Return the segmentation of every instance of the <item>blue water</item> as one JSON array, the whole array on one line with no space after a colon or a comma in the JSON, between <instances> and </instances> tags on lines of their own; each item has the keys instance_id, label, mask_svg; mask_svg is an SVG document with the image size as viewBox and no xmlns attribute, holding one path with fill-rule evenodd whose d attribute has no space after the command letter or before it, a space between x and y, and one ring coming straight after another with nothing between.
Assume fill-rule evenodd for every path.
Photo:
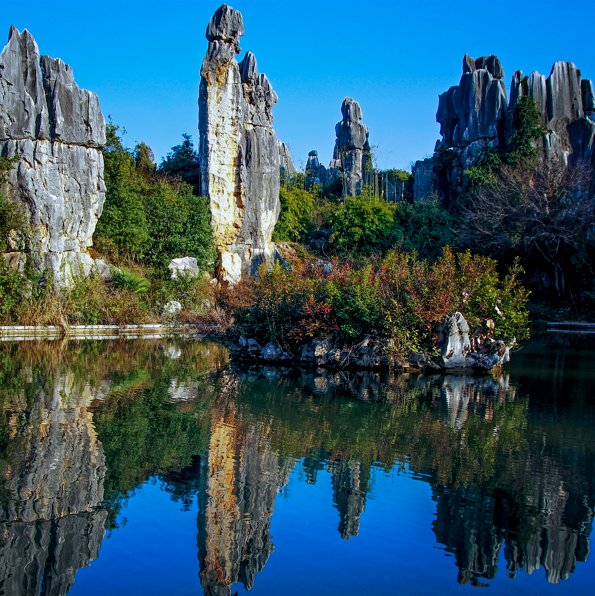
<instances>
[{"instance_id":1,"label":"blue water","mask_svg":"<svg viewBox=\"0 0 595 596\"><path fill-rule=\"evenodd\" d=\"M595 372L592 346L535 341L518 354L504 374L484 377L351 375L255 369L245 372L227 364L226 350L213 344L189 343L171 351L163 342L85 343L67 347L59 360L48 355L43 346L5 346L0 376L0 595L201 595L405 594L466 593L483 586L492 594L594 593L595 565L589 554L595 498Z\"/></svg>"}]
</instances>

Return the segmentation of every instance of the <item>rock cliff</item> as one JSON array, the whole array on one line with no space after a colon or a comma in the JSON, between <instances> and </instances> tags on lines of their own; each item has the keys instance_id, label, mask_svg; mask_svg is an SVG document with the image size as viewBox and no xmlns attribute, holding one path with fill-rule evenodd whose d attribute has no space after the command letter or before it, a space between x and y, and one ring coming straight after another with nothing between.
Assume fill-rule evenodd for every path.
<instances>
[{"instance_id":1,"label":"rock cliff","mask_svg":"<svg viewBox=\"0 0 595 596\"><path fill-rule=\"evenodd\" d=\"M30 250L38 270L51 269L58 284L67 284L71 278L71 272L89 272L94 262L86 251L92 244L92 236L105 199L101 146L105 144L105 123L96 94L77 87L70 67L60 60L40 55L36 42L26 29L21 33L11 26L8 42L0 55L0 154L4 157L18 156L20 160L9 176L7 194L9 199L24 206L31 225ZM25 249L23 239L14 238L11 248L15 254Z\"/></svg>"},{"instance_id":2,"label":"rock cliff","mask_svg":"<svg viewBox=\"0 0 595 596\"><path fill-rule=\"evenodd\" d=\"M277 96L266 76L258 73L256 57L249 51L239 65L234 55L240 52L239 41L244 32L242 14L224 3L216 12L209 23L206 34L209 46L202 64L199 100L200 163L203 195L209 196L214 237L220 256L220 279L235 284L244 274L255 274L260 264L274 259L275 253L272 236L279 212L279 178L280 150L273 126L272 108L277 103Z\"/></svg>"},{"instance_id":3,"label":"rock cliff","mask_svg":"<svg viewBox=\"0 0 595 596\"><path fill-rule=\"evenodd\" d=\"M595 123L593 119L593 85L589 79L582 79L581 74L573 62L555 62L548 78L535 71L528 77L524 77L522 71L515 71L511 85L511 97L509 113L512 115L521 97L527 95L533 99L541 115L541 124L547 131L542 142L542 147L545 157L558 160L565 164L583 161L595 164ZM509 125L510 132L513 132L512 125Z\"/></svg>"},{"instance_id":4,"label":"rock cliff","mask_svg":"<svg viewBox=\"0 0 595 596\"><path fill-rule=\"evenodd\" d=\"M458 86L454 86L440 96L436 119L440 124L441 139L436 145L434 157L415 163L414 199L418 200L436 192L440 193L448 207L456 207L458 196L465 187L464 171L476 164L488 148L506 148L508 140L515 132L514 115L520 98L526 95L533 99L541 116L541 124L547 132L538 144L543 159L555 159L565 164L582 161L595 165L595 123L592 119L595 105L592 81L582 79L580 72L572 62L556 62L548 78L534 71L528 78L520 71L514 71L510 88L510 99L507 99L502 65L496 55L473 59L467 54L463 60L463 72Z\"/></svg>"},{"instance_id":5,"label":"rock cliff","mask_svg":"<svg viewBox=\"0 0 595 596\"><path fill-rule=\"evenodd\" d=\"M279 160L280 174L282 179L287 179L291 178L295 175L297 171L295 167L291 158L290 151L288 145L279 140L278 142L279 148Z\"/></svg>"}]
</instances>

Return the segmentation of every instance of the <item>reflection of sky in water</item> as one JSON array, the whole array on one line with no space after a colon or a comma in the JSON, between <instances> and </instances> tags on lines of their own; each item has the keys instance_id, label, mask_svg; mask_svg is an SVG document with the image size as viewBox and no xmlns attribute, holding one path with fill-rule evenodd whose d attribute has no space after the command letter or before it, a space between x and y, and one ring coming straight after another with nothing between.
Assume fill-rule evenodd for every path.
<instances>
[{"instance_id":1,"label":"reflection of sky in water","mask_svg":"<svg viewBox=\"0 0 595 596\"><path fill-rule=\"evenodd\" d=\"M429 484L395 469L389 473L375 468L372 475L372 490L368 497L358 536L343 541L338 531L339 515L333 507L330 475L324 471L319 472L316 485L308 484L301 465L297 464L285 489L277 496L271 528L275 550L249 594L286 595L321 594L421 594L466 592L475 588L455 583L457 571L452 557L437 542L431 526L436 512ZM146 483L129 502L123 514L127 519L126 525L104 540L98 560L78 572L71 594L91 595L170 594L201 594L196 545L196 501L190 511L182 511L156 483ZM592 564L579 564L569 580L558 585L547 584L543 568L530 576L520 572L515 579L506 578L506 568L501 565L495 579L489 582L490 594L519 593L527 594L566 593L570 590L588 594L595 584L595 571ZM232 587L232 592L247 593L239 582Z\"/></svg>"},{"instance_id":2,"label":"reflection of sky in water","mask_svg":"<svg viewBox=\"0 0 595 596\"><path fill-rule=\"evenodd\" d=\"M22 585L22 594L34 594L42 582L47 593L70 594L202 594L221 596L234 593L269 594L453 593L489 584L491 592L561 593L579 590L588 594L595 584L595 566L588 556L595 495L595 373L589 364L592 352L537 344L517 356L507 374L496 377L347 375L323 374L238 374L228 367L221 349L193 343L180 347L167 345L129 342L102 355L103 344L92 344L54 361L33 352L6 353L0 379L3 418L0 427L0 587ZM24 568L30 577L19 585L17 571ZM95 509L106 490L103 508Z\"/></svg>"}]
</instances>

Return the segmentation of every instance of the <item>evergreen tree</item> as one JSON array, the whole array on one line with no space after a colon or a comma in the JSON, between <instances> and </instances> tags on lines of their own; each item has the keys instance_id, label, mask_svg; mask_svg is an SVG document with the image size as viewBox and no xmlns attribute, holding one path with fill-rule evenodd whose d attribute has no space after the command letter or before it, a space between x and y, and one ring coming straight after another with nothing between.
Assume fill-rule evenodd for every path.
<instances>
[{"instance_id":1,"label":"evergreen tree","mask_svg":"<svg viewBox=\"0 0 595 596\"><path fill-rule=\"evenodd\" d=\"M194 148L190 135L183 134L183 142L173 147L172 149L162 161L159 167L159 172L166 174L172 177L179 178L184 182L193 186L195 195L200 195L200 166L198 153Z\"/></svg>"}]
</instances>

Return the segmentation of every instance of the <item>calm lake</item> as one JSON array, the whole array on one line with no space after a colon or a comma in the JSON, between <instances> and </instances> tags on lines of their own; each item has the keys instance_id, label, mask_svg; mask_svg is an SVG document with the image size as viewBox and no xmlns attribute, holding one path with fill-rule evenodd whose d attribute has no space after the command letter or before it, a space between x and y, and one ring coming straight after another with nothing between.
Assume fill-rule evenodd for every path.
<instances>
[{"instance_id":1,"label":"calm lake","mask_svg":"<svg viewBox=\"0 0 595 596\"><path fill-rule=\"evenodd\" d=\"M469 593L477 587L489 587L490 593L571 594L595 592L595 557L589 555L595 500L595 340L588 336L551 335L524 345L501 374L481 376L331 373L272 368L241 370L229 363L226 349L216 343L155 341L0 342L0 595L195 595L268 594L432 594Z\"/></svg>"}]
</instances>

